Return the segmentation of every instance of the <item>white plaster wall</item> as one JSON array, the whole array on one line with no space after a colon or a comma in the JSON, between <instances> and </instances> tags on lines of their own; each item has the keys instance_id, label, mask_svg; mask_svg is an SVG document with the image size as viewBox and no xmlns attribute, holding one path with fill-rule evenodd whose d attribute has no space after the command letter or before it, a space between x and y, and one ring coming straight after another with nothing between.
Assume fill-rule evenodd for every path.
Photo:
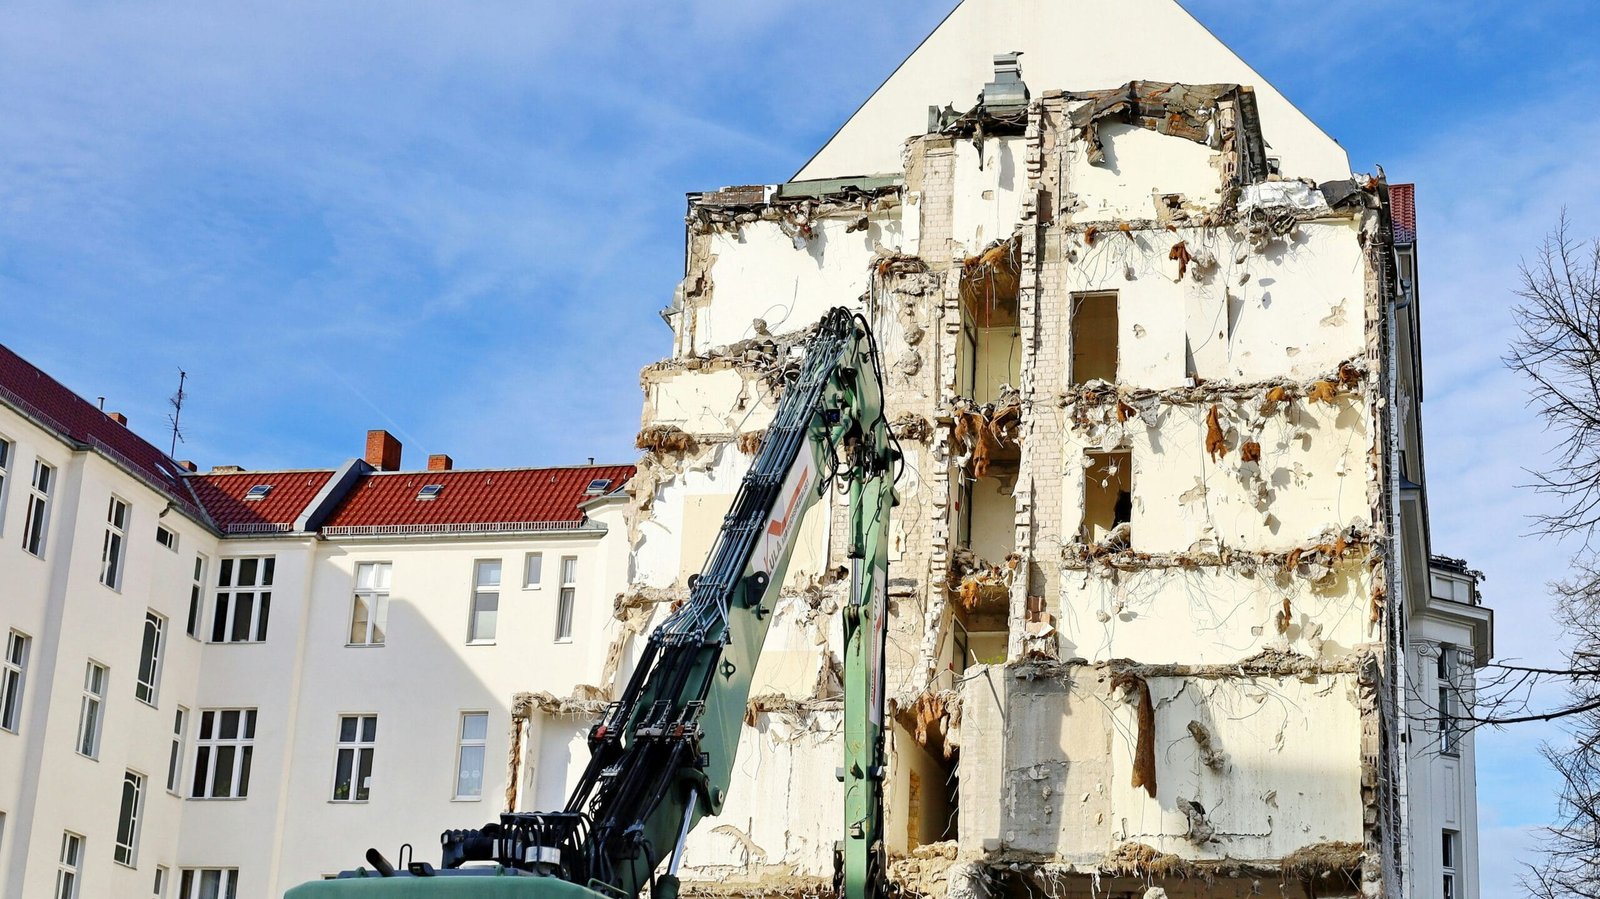
<instances>
[{"instance_id":1,"label":"white plaster wall","mask_svg":"<svg viewBox=\"0 0 1600 899\"><path fill-rule=\"evenodd\" d=\"M884 67L891 75L796 175L800 179L898 173L902 142L925 131L929 105L970 109L984 84L993 77L993 55L1020 50L1022 77L1036 98L1049 89L1087 90L1109 88L1137 79L1203 83L1239 83L1256 87L1265 137L1286 172L1326 180L1350 176L1346 153L1287 99L1172 0L1132 0L1115 4L1079 0L965 0L898 68Z\"/></svg>"},{"instance_id":2,"label":"white plaster wall","mask_svg":"<svg viewBox=\"0 0 1600 899\"><path fill-rule=\"evenodd\" d=\"M984 139L981 152L973 141L960 139L954 143L954 186L951 225L952 252L964 256L976 255L993 242L1009 239L1018 227L1023 196L1027 187L1027 174L1022 165L1026 139L1017 135ZM929 248L938 259L938 248Z\"/></svg>"},{"instance_id":3,"label":"white plaster wall","mask_svg":"<svg viewBox=\"0 0 1600 899\"><path fill-rule=\"evenodd\" d=\"M774 398L759 384L732 367L711 371L682 370L647 374L646 393L647 425L672 425L694 435L733 434L764 429L770 424L775 410Z\"/></svg>"},{"instance_id":4,"label":"white plaster wall","mask_svg":"<svg viewBox=\"0 0 1600 899\"><path fill-rule=\"evenodd\" d=\"M1303 577L1281 577L1276 570L1244 571L1210 567L1203 569L1147 569L1117 572L1115 578L1080 570L1064 570L1061 589L1062 607L1058 622L1063 657L1082 657L1094 662L1130 657L1144 663L1229 664L1271 648L1332 661L1377 638L1368 625L1369 572L1355 554L1322 585ZM1289 628L1280 634L1275 622L1287 599L1291 613Z\"/></svg>"},{"instance_id":5,"label":"white plaster wall","mask_svg":"<svg viewBox=\"0 0 1600 899\"><path fill-rule=\"evenodd\" d=\"M792 873L814 876L831 875L833 844L841 832L843 817L843 790L834 773L842 757L842 711L819 711L804 715L762 714L754 727L743 727L726 804L720 816L703 819L690 835L685 856L685 880L744 880L762 866L792 866Z\"/></svg>"},{"instance_id":6,"label":"white plaster wall","mask_svg":"<svg viewBox=\"0 0 1600 899\"><path fill-rule=\"evenodd\" d=\"M1342 218L1302 224L1295 236L1274 240L1263 253L1252 252L1242 233L1236 239L1223 229L1132 232L1100 231L1091 247L1074 235L1064 238L1076 258L1067 268L1067 289L1077 292L1116 291L1118 296L1119 381L1133 387L1164 389L1183 385L1188 375L1186 356L1192 355L1195 374L1207 381L1251 382L1274 378L1305 380L1328 373L1341 362L1364 354L1364 264L1356 236L1358 224ZM1217 267L1199 282L1191 275L1177 282L1178 263L1169 259L1169 252L1181 239L1193 255L1210 254ZM1188 142L1164 138L1174 145Z\"/></svg>"},{"instance_id":7,"label":"white plaster wall","mask_svg":"<svg viewBox=\"0 0 1600 899\"><path fill-rule=\"evenodd\" d=\"M757 336L752 322L762 318L773 335L797 331L817 323L828 309L840 305L856 307L868 287L869 267L877 245L896 250L903 245L898 226L901 206L872 215L868 229L846 234L853 218L824 218L813 223L814 234L810 239L788 235L776 221L758 221L742 226L736 231L715 233L710 237L712 302L698 306L691 304L694 314L691 352L700 353Z\"/></svg>"},{"instance_id":8,"label":"white plaster wall","mask_svg":"<svg viewBox=\"0 0 1600 899\"><path fill-rule=\"evenodd\" d=\"M1126 123L1107 121L1098 126L1104 159L1098 166L1089 162L1087 142L1070 139L1066 156L1066 189L1074 195L1073 219L1078 222L1113 221L1157 218L1158 197L1165 194L1182 194L1189 203L1211 207L1219 201L1221 174L1213 163L1215 152L1205 145Z\"/></svg>"},{"instance_id":9,"label":"white plaster wall","mask_svg":"<svg viewBox=\"0 0 1600 899\"><path fill-rule=\"evenodd\" d=\"M1147 428L1139 418L1099 426L1093 433L1071 431L1066 446L1062 518L1068 536L1076 533L1084 509L1084 476L1080 466L1087 450L1130 448L1134 470L1132 548L1147 552L1179 552L1224 546L1251 551L1286 551L1316 538L1331 526L1369 525L1365 455L1369 444L1364 409L1356 397L1341 397L1335 405L1297 401L1253 422L1224 417L1223 431L1238 430L1227 455L1214 461L1204 452L1207 404L1172 405L1156 429ZM1260 462L1240 463L1239 443L1253 436L1261 446ZM1219 417L1226 416L1231 407L1224 404Z\"/></svg>"},{"instance_id":10,"label":"white plaster wall","mask_svg":"<svg viewBox=\"0 0 1600 899\"><path fill-rule=\"evenodd\" d=\"M1438 684L1435 655L1423 657L1419 651L1424 641L1462 647L1472 646L1472 632L1467 626L1435 616L1421 616L1413 625L1411 634L1414 642L1407 654L1413 691L1407 702L1408 795L1411 837L1410 876L1421 896L1439 891L1442 880L1442 830L1449 829L1460 832L1457 896L1478 897L1479 891L1478 825L1474 731L1464 728L1455 756L1440 752L1436 710ZM1463 664L1459 675L1469 681L1473 674Z\"/></svg>"},{"instance_id":11,"label":"white plaster wall","mask_svg":"<svg viewBox=\"0 0 1600 899\"><path fill-rule=\"evenodd\" d=\"M1126 703L1114 711L1118 724L1112 742L1111 821L1118 838L1138 841L1186 858L1274 860L1305 846L1328 841L1361 842L1363 814L1360 784L1360 717L1355 674L1339 674L1304 680L1294 677L1215 680L1162 678L1149 681L1155 707L1157 798L1131 785L1136 722L1134 705ZM1188 823L1175 804L1179 797L1200 802L1217 830L1218 841L1200 847L1184 838ZM1193 719L1205 725L1228 760L1222 772L1204 766L1187 726Z\"/></svg>"}]
</instances>

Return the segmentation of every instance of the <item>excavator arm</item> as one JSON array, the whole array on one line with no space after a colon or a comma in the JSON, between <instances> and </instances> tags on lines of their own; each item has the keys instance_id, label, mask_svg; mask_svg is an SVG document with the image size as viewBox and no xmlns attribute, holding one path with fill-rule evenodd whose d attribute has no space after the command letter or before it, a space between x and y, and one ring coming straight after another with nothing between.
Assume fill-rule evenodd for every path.
<instances>
[{"instance_id":1,"label":"excavator arm","mask_svg":"<svg viewBox=\"0 0 1600 899\"><path fill-rule=\"evenodd\" d=\"M849 490L850 597L842 612L845 645L844 834L836 854L836 884L846 899L873 899L883 890L884 660L887 618L888 526L898 454L884 412L881 373L871 329L861 317L839 307L829 312L806 343L803 361L788 372L778 410L742 482L702 571L690 581L690 597L653 632L627 685L589 732L590 761L561 812L509 813L482 829L444 832L442 866L413 863L398 871L373 849L367 856L372 868L291 889L287 899L328 899L359 894L377 897L538 897L542 899L633 899L648 886L652 899L675 899L684 846L696 821L723 809L754 674L801 526L808 511L842 478Z\"/></svg>"}]
</instances>

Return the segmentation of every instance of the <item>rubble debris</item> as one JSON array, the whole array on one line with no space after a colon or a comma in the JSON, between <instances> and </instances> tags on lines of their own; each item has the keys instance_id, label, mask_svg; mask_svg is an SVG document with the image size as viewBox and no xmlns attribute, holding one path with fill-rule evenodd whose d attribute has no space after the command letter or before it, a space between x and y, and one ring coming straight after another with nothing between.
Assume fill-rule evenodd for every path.
<instances>
[{"instance_id":1,"label":"rubble debris","mask_svg":"<svg viewBox=\"0 0 1600 899\"><path fill-rule=\"evenodd\" d=\"M1177 281L1181 281L1187 273L1192 257L1188 249L1186 241L1180 240L1169 250L1168 259L1177 261L1179 266Z\"/></svg>"},{"instance_id":2,"label":"rubble debris","mask_svg":"<svg viewBox=\"0 0 1600 899\"><path fill-rule=\"evenodd\" d=\"M1209 822L1204 807L1196 801L1180 797L1176 801L1176 807L1185 816L1188 828L1185 837L1198 846L1214 841L1216 837L1215 826Z\"/></svg>"},{"instance_id":3,"label":"rubble debris","mask_svg":"<svg viewBox=\"0 0 1600 899\"><path fill-rule=\"evenodd\" d=\"M896 438L902 441L928 442L933 437L933 425L927 418L908 411L902 413L890 423L890 430Z\"/></svg>"},{"instance_id":4,"label":"rubble debris","mask_svg":"<svg viewBox=\"0 0 1600 899\"><path fill-rule=\"evenodd\" d=\"M558 698L548 691L520 692L513 694L511 712L513 718L530 718L535 711L545 714L596 717L603 713L609 701L598 688L590 687L586 689L580 687L574 691L574 695L567 698Z\"/></svg>"},{"instance_id":5,"label":"rubble debris","mask_svg":"<svg viewBox=\"0 0 1600 899\"><path fill-rule=\"evenodd\" d=\"M741 454L753 456L758 453L767 430L763 428L758 430L742 432L736 437L736 445Z\"/></svg>"},{"instance_id":6,"label":"rubble debris","mask_svg":"<svg viewBox=\"0 0 1600 899\"><path fill-rule=\"evenodd\" d=\"M962 548L957 550L951 569L952 578L956 581L956 591L959 604L967 613L1002 610L1009 606L1010 594L1020 566L1021 556L1015 552L1008 554L1003 565L996 565L977 559L968 549Z\"/></svg>"},{"instance_id":7,"label":"rubble debris","mask_svg":"<svg viewBox=\"0 0 1600 899\"><path fill-rule=\"evenodd\" d=\"M929 691L919 694L909 705L903 706L891 699L889 713L913 735L917 743L936 757L948 761L954 760L959 750L952 733L959 729L961 702L960 694L953 690Z\"/></svg>"},{"instance_id":8,"label":"rubble debris","mask_svg":"<svg viewBox=\"0 0 1600 899\"><path fill-rule=\"evenodd\" d=\"M960 295L966 309L978 327L990 327L1015 324L1020 283L1020 240L1014 237L1007 240L993 243L980 254L963 260L960 281Z\"/></svg>"},{"instance_id":9,"label":"rubble debris","mask_svg":"<svg viewBox=\"0 0 1600 899\"><path fill-rule=\"evenodd\" d=\"M981 478L987 475L992 460L996 454L1018 448L1022 408L1019 394L1013 389L1003 385L1000 402L978 405L964 398L950 402L953 424L952 439L969 466L973 478Z\"/></svg>"},{"instance_id":10,"label":"rubble debris","mask_svg":"<svg viewBox=\"0 0 1600 899\"><path fill-rule=\"evenodd\" d=\"M1259 442L1251 440L1243 443L1240 448L1240 461L1245 463L1254 462L1259 462L1261 459L1261 447Z\"/></svg>"},{"instance_id":11,"label":"rubble debris","mask_svg":"<svg viewBox=\"0 0 1600 899\"><path fill-rule=\"evenodd\" d=\"M1102 874L1147 879L1186 878L1198 875L1200 869L1176 855L1161 852L1148 844L1130 841L1120 844L1099 861L1097 868Z\"/></svg>"},{"instance_id":12,"label":"rubble debris","mask_svg":"<svg viewBox=\"0 0 1600 899\"><path fill-rule=\"evenodd\" d=\"M1281 869L1285 878L1294 877L1307 882L1335 877L1347 878L1346 886L1358 888L1360 881L1360 870L1366 858L1365 848L1359 843L1343 841L1330 841L1299 848L1281 860Z\"/></svg>"},{"instance_id":13,"label":"rubble debris","mask_svg":"<svg viewBox=\"0 0 1600 899\"><path fill-rule=\"evenodd\" d=\"M1212 404L1205 418L1207 433L1205 445L1206 451L1213 461L1219 460L1226 456L1228 449L1219 420L1220 413L1218 406Z\"/></svg>"},{"instance_id":14,"label":"rubble debris","mask_svg":"<svg viewBox=\"0 0 1600 899\"><path fill-rule=\"evenodd\" d=\"M1226 567L1243 573L1274 569L1318 581L1330 576L1334 568L1345 560L1352 551L1368 549L1376 544L1372 530L1353 525L1342 529L1325 531L1312 541L1282 552L1237 550L1229 548L1211 549L1195 549L1185 552L1149 553L1126 550L1108 551L1102 544L1099 548L1081 543L1063 545L1062 550L1063 568L1085 568L1100 566L1128 571L1174 568Z\"/></svg>"},{"instance_id":15,"label":"rubble debris","mask_svg":"<svg viewBox=\"0 0 1600 899\"><path fill-rule=\"evenodd\" d=\"M1263 180L1267 175L1265 147L1256 115L1253 89L1235 84L1190 85L1137 79L1115 89L1083 92L1063 92L1068 99L1086 102L1070 110L1069 121L1087 147L1090 164L1105 165L1105 153L1099 126L1106 121L1121 122L1192 141L1218 150L1233 151L1239 161L1237 182L1249 184Z\"/></svg>"},{"instance_id":16,"label":"rubble debris","mask_svg":"<svg viewBox=\"0 0 1600 899\"><path fill-rule=\"evenodd\" d=\"M1112 675L1111 684L1114 689L1120 689L1136 704L1137 734L1131 783L1132 787L1143 787L1150 798L1156 798L1157 792L1156 774L1154 709L1148 684L1143 677L1125 669L1117 671Z\"/></svg>"},{"instance_id":17,"label":"rubble debris","mask_svg":"<svg viewBox=\"0 0 1600 899\"><path fill-rule=\"evenodd\" d=\"M1338 391L1338 386L1335 382L1327 380L1319 380L1312 383L1306 391L1306 398L1308 402L1317 402L1329 404L1333 404L1337 401Z\"/></svg>"},{"instance_id":18,"label":"rubble debris","mask_svg":"<svg viewBox=\"0 0 1600 899\"><path fill-rule=\"evenodd\" d=\"M1075 424L1087 422L1082 416L1090 409L1104 406L1116 409L1124 406L1138 411L1144 417L1144 410L1158 404L1170 405L1216 404L1222 401L1248 402L1263 415L1273 414L1279 407L1311 392L1315 388L1320 392L1317 401L1334 402L1342 395L1353 394L1370 375L1365 360L1347 360L1335 369L1307 382L1298 382L1287 379L1237 383L1218 380L1159 390L1124 386L1094 380L1057 393L1058 406L1077 409L1079 416ZM1325 383L1332 387L1317 387Z\"/></svg>"},{"instance_id":19,"label":"rubble debris","mask_svg":"<svg viewBox=\"0 0 1600 899\"><path fill-rule=\"evenodd\" d=\"M1214 738L1208 728L1198 720L1191 720L1186 727L1199 751L1202 764L1218 772L1226 767L1226 754L1216 746Z\"/></svg>"},{"instance_id":20,"label":"rubble debris","mask_svg":"<svg viewBox=\"0 0 1600 899\"><path fill-rule=\"evenodd\" d=\"M641 430L636 438L635 444L637 449L658 453L689 453L697 446L694 436L673 425L658 425L649 426Z\"/></svg>"}]
</instances>

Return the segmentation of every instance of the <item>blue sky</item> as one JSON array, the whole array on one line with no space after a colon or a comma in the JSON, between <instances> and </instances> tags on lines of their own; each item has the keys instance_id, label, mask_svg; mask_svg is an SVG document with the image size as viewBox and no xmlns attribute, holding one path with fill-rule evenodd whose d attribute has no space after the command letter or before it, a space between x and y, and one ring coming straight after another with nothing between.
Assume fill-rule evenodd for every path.
<instances>
[{"instance_id":1,"label":"blue sky","mask_svg":"<svg viewBox=\"0 0 1600 899\"><path fill-rule=\"evenodd\" d=\"M787 178L947 11L945 1L687 0L677 3L150 3L134 3L9 2L0 6L0 339L83 394L129 414L134 428L163 446L166 408L180 365L191 373L182 458L259 467L331 465L360 451L365 429L386 426L404 439L410 459L446 451L465 467L631 459L640 403L637 370L669 352L668 332L655 313L669 301L681 267L681 218L686 190ZM1547 658L1555 645L1543 583L1561 574L1568 547L1527 537L1523 518L1546 501L1515 486L1551 443L1527 408L1521 384L1501 367L1516 267L1566 204L1581 234L1600 234L1600 171L1591 158L1600 136L1584 87L1596 82L1600 18L1586 0L1443 2L1189 0L1186 6L1349 149L1353 166L1419 184L1428 477L1436 551L1465 556L1487 572L1502 657ZM1514 856L1551 811L1553 782L1533 755L1541 730L1482 736L1480 766L1486 896L1513 895Z\"/></svg>"}]
</instances>

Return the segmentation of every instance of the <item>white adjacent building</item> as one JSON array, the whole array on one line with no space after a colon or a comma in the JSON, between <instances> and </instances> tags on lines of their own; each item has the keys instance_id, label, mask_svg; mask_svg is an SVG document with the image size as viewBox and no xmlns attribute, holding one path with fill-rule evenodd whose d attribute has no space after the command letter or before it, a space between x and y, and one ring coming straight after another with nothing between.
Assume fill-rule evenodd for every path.
<instances>
[{"instance_id":1,"label":"white adjacent building","mask_svg":"<svg viewBox=\"0 0 1600 899\"><path fill-rule=\"evenodd\" d=\"M403 842L434 864L441 830L489 823L518 796L564 797L572 741L596 701L628 558L622 517L632 465L454 471L448 456L432 456L426 470L403 470L398 442L382 431L369 435L367 456L331 469L194 473L12 353L0 346L0 684L0 895L22 897L155 897L265 899L306 880L357 866L369 845L393 857ZM533 778L525 784L510 779L518 759Z\"/></svg>"}]
</instances>

